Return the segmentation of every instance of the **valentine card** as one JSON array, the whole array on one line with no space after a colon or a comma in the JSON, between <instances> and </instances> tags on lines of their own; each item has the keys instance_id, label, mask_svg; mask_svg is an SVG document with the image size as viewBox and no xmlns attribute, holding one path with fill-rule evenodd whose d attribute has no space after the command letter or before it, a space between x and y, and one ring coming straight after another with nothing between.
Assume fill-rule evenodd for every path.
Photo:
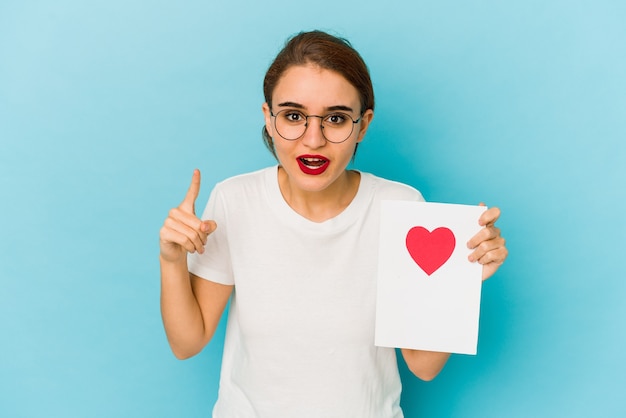
<instances>
[{"instance_id":1,"label":"valentine card","mask_svg":"<svg viewBox=\"0 0 626 418\"><path fill-rule=\"evenodd\" d=\"M450 204L398 201L382 201L381 212L375 342L377 346L394 347L467 354L476 354L477 347L482 274L482 265L467 261L471 252L466 244L481 228L478 224L478 219L486 207Z\"/></svg>"}]
</instances>

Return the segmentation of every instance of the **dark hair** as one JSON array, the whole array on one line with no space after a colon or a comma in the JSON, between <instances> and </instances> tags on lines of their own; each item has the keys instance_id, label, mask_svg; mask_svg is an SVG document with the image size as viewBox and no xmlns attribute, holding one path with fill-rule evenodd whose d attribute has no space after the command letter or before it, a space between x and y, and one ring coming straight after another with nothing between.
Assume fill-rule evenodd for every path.
<instances>
[{"instance_id":1,"label":"dark hair","mask_svg":"<svg viewBox=\"0 0 626 418\"><path fill-rule=\"evenodd\" d=\"M337 72L356 88L359 94L361 103L361 115L368 109L374 110L374 92L368 68L359 53L353 48L348 40L316 30L308 32L301 32L290 38L268 69L264 78L263 89L265 100L271 109L273 91L286 70L293 66L313 64L325 69ZM265 144L276 158L272 139L264 125L262 133Z\"/></svg>"}]
</instances>

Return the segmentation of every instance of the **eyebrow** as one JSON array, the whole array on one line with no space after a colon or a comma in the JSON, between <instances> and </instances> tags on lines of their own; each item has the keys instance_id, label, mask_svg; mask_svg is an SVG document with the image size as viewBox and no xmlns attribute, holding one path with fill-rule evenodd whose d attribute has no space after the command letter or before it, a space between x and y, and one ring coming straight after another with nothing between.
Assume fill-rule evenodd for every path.
<instances>
[{"instance_id":1,"label":"eyebrow","mask_svg":"<svg viewBox=\"0 0 626 418\"><path fill-rule=\"evenodd\" d=\"M353 109L351 107L343 105L334 105L336 106L331 106L326 108L325 110L328 111L338 111L353 112ZM279 107L290 107L298 109L305 109L305 106L301 104L293 102L283 102L278 104Z\"/></svg>"}]
</instances>

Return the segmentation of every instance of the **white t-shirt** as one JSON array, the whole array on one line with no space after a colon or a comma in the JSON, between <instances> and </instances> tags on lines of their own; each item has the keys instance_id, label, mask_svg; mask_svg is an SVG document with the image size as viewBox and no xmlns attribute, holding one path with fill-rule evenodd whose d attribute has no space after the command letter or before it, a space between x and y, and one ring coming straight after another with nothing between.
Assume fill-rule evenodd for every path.
<instances>
[{"instance_id":1,"label":"white t-shirt","mask_svg":"<svg viewBox=\"0 0 626 418\"><path fill-rule=\"evenodd\" d=\"M214 418L320 418L395 418L404 416L399 406L401 387L394 349L375 347L374 336L380 201L386 199L422 201L421 193L408 186L362 172L358 192L348 207L337 216L321 223L312 222L292 210L282 197L278 184L277 170L275 166L255 172L234 177L218 184L212 192L202 218L216 220L218 227L208 240L205 253L189 255L189 270L196 275L218 283L235 285L228 318L218 399L213 412Z\"/></svg>"}]
</instances>

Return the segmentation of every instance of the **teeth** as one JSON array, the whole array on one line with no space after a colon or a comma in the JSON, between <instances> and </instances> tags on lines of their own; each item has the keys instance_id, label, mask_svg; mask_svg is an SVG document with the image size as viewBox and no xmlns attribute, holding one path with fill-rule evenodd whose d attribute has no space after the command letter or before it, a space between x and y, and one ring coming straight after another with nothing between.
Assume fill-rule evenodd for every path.
<instances>
[{"instance_id":1,"label":"teeth","mask_svg":"<svg viewBox=\"0 0 626 418\"><path fill-rule=\"evenodd\" d=\"M327 161L326 159L320 158L314 158L316 157L308 158L304 157L299 159L303 162L301 163L303 163L309 167L314 168L321 168Z\"/></svg>"}]
</instances>

